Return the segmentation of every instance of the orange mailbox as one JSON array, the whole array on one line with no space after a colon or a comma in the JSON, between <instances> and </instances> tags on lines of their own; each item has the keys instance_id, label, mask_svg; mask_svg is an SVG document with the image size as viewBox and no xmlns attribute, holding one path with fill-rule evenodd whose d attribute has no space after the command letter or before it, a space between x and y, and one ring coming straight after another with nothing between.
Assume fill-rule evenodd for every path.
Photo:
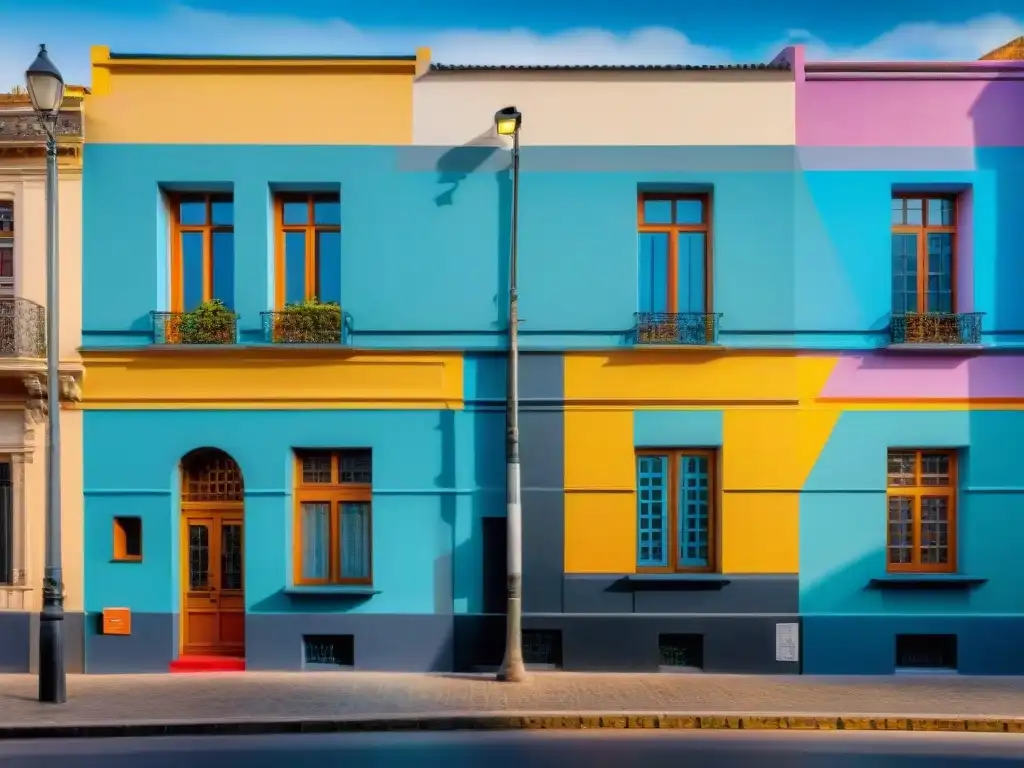
<instances>
[{"instance_id":1,"label":"orange mailbox","mask_svg":"<svg viewBox=\"0 0 1024 768\"><path fill-rule=\"evenodd\" d=\"M104 608L102 612L103 622L103 635L130 635L131 631L131 610L127 608Z\"/></svg>"}]
</instances>

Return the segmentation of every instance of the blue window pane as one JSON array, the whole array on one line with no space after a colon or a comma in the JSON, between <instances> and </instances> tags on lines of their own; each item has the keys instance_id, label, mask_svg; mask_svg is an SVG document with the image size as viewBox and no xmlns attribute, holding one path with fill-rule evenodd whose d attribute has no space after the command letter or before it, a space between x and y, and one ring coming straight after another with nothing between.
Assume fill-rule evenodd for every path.
<instances>
[{"instance_id":1,"label":"blue window pane","mask_svg":"<svg viewBox=\"0 0 1024 768\"><path fill-rule=\"evenodd\" d=\"M302 503L301 508L301 573L304 580L327 580L330 575L330 508L328 503Z\"/></svg>"},{"instance_id":2,"label":"blue window pane","mask_svg":"<svg viewBox=\"0 0 1024 768\"><path fill-rule=\"evenodd\" d=\"M917 283L918 278L917 263L917 236L913 234L892 234L891 239L892 273L893 278L892 289L892 312L896 314L913 313L918 311Z\"/></svg>"},{"instance_id":3,"label":"blue window pane","mask_svg":"<svg viewBox=\"0 0 1024 768\"><path fill-rule=\"evenodd\" d=\"M923 199L914 198L905 200L905 224L909 226L922 226L924 223L924 203Z\"/></svg>"},{"instance_id":4,"label":"blue window pane","mask_svg":"<svg viewBox=\"0 0 1024 768\"><path fill-rule=\"evenodd\" d=\"M201 226L207 224L207 208L205 196L183 196L179 202L179 221L182 226Z\"/></svg>"},{"instance_id":5,"label":"blue window pane","mask_svg":"<svg viewBox=\"0 0 1024 768\"><path fill-rule=\"evenodd\" d=\"M649 224L671 224L673 216L673 204L671 200L645 200L643 204L643 213L644 223Z\"/></svg>"},{"instance_id":6,"label":"blue window pane","mask_svg":"<svg viewBox=\"0 0 1024 768\"><path fill-rule=\"evenodd\" d=\"M287 226L292 226L305 225L309 223L309 204L308 199L304 198L300 200L288 200L283 203L283 223Z\"/></svg>"},{"instance_id":7,"label":"blue window pane","mask_svg":"<svg viewBox=\"0 0 1024 768\"><path fill-rule=\"evenodd\" d=\"M667 456L642 456L637 458L638 552L638 565L645 567L667 566L668 562L667 520L668 520L667 478L668 460Z\"/></svg>"},{"instance_id":8,"label":"blue window pane","mask_svg":"<svg viewBox=\"0 0 1024 768\"><path fill-rule=\"evenodd\" d=\"M341 232L316 232L317 297L320 301L340 303L341 275Z\"/></svg>"},{"instance_id":9,"label":"blue window pane","mask_svg":"<svg viewBox=\"0 0 1024 768\"><path fill-rule=\"evenodd\" d=\"M341 572L342 579L368 579L370 575L370 505L366 503L343 503L340 510L341 528L340 550Z\"/></svg>"},{"instance_id":10,"label":"blue window pane","mask_svg":"<svg viewBox=\"0 0 1024 768\"><path fill-rule=\"evenodd\" d=\"M340 202L337 196L331 196L329 197L317 198L314 202L314 223L318 225L323 225L340 226Z\"/></svg>"},{"instance_id":11,"label":"blue window pane","mask_svg":"<svg viewBox=\"0 0 1024 768\"><path fill-rule=\"evenodd\" d=\"M705 233L693 233L687 232L678 234L678 246L677 293L678 313L702 313L706 311L705 256Z\"/></svg>"},{"instance_id":12,"label":"blue window pane","mask_svg":"<svg viewBox=\"0 0 1024 768\"><path fill-rule=\"evenodd\" d=\"M306 274L306 232L285 232L284 237L284 260L285 300L287 304L303 302L307 297Z\"/></svg>"},{"instance_id":13,"label":"blue window pane","mask_svg":"<svg viewBox=\"0 0 1024 768\"><path fill-rule=\"evenodd\" d=\"M927 200L927 224L930 226L954 226L954 203L952 199L933 199Z\"/></svg>"},{"instance_id":14,"label":"blue window pane","mask_svg":"<svg viewBox=\"0 0 1024 768\"><path fill-rule=\"evenodd\" d=\"M192 311L204 301L205 295L205 283L204 234L200 232L182 232L181 237L181 270L183 311Z\"/></svg>"},{"instance_id":15,"label":"blue window pane","mask_svg":"<svg viewBox=\"0 0 1024 768\"><path fill-rule=\"evenodd\" d=\"M904 200L900 198L894 198L891 202L891 224L896 225L900 225L904 224Z\"/></svg>"},{"instance_id":16,"label":"blue window pane","mask_svg":"<svg viewBox=\"0 0 1024 768\"><path fill-rule=\"evenodd\" d=\"M234 236L232 232L225 232L215 231L212 235L212 297L218 299L230 308L234 306Z\"/></svg>"},{"instance_id":17,"label":"blue window pane","mask_svg":"<svg viewBox=\"0 0 1024 768\"><path fill-rule=\"evenodd\" d=\"M641 233L638 238L638 312L668 312L668 265L669 233Z\"/></svg>"},{"instance_id":18,"label":"blue window pane","mask_svg":"<svg viewBox=\"0 0 1024 768\"><path fill-rule=\"evenodd\" d=\"M679 565L683 567L706 567L709 563L709 463L706 456L680 456L678 500L679 510L677 535L678 541Z\"/></svg>"},{"instance_id":19,"label":"blue window pane","mask_svg":"<svg viewBox=\"0 0 1024 768\"><path fill-rule=\"evenodd\" d=\"M928 238L928 256L927 311L948 313L953 311L953 287L952 283L953 253L953 234L941 233L929 233Z\"/></svg>"},{"instance_id":20,"label":"blue window pane","mask_svg":"<svg viewBox=\"0 0 1024 768\"><path fill-rule=\"evenodd\" d=\"M211 204L211 220L213 225L218 226L233 226L234 222L233 213L233 200L229 197L213 197Z\"/></svg>"},{"instance_id":21,"label":"blue window pane","mask_svg":"<svg viewBox=\"0 0 1024 768\"><path fill-rule=\"evenodd\" d=\"M675 202L676 209L675 220L676 224L691 225L695 225L703 223L704 219L704 205L702 200L698 199L682 199Z\"/></svg>"}]
</instances>

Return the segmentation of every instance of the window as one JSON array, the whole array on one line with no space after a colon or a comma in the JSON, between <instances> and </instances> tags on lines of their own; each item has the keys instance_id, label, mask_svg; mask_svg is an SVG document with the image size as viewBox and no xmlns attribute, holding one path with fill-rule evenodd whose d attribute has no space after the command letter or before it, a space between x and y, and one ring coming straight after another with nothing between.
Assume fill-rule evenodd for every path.
<instances>
[{"instance_id":1,"label":"window","mask_svg":"<svg viewBox=\"0 0 1024 768\"><path fill-rule=\"evenodd\" d=\"M11 463L7 461L0 461L0 585L12 585L16 583L15 576L15 526Z\"/></svg>"},{"instance_id":2,"label":"window","mask_svg":"<svg viewBox=\"0 0 1024 768\"><path fill-rule=\"evenodd\" d=\"M887 502L888 506L887 570L901 572L954 572L956 567L955 558L956 522L955 510L956 492L956 453L948 450L927 450L895 449L888 452Z\"/></svg>"},{"instance_id":3,"label":"window","mask_svg":"<svg viewBox=\"0 0 1024 768\"><path fill-rule=\"evenodd\" d=\"M900 196L892 198L892 313L897 314L954 313L956 305L954 289L955 273L956 199L950 196Z\"/></svg>"},{"instance_id":4,"label":"window","mask_svg":"<svg viewBox=\"0 0 1024 768\"><path fill-rule=\"evenodd\" d=\"M190 194L176 196L171 199L172 217L171 282L171 310L175 312L187 312L212 299L218 299L229 307L233 307L234 279L234 220L232 195L219 194Z\"/></svg>"},{"instance_id":5,"label":"window","mask_svg":"<svg viewBox=\"0 0 1024 768\"><path fill-rule=\"evenodd\" d=\"M275 199L276 241L276 302L279 307L308 300L340 303L341 261L340 195L336 194L281 194Z\"/></svg>"},{"instance_id":6,"label":"window","mask_svg":"<svg viewBox=\"0 0 1024 768\"><path fill-rule=\"evenodd\" d=\"M639 284L638 311L642 313L705 313L711 311L711 265L709 256L710 198L706 195L663 195L641 194L638 199L638 256Z\"/></svg>"},{"instance_id":7,"label":"window","mask_svg":"<svg viewBox=\"0 0 1024 768\"><path fill-rule=\"evenodd\" d=\"M7 200L0 200L0 288L13 288L14 282L14 202Z\"/></svg>"},{"instance_id":8,"label":"window","mask_svg":"<svg viewBox=\"0 0 1024 768\"><path fill-rule=\"evenodd\" d=\"M142 561L142 521L140 517L125 517L119 516L114 518L113 545L113 560L118 561Z\"/></svg>"},{"instance_id":9,"label":"window","mask_svg":"<svg viewBox=\"0 0 1024 768\"><path fill-rule=\"evenodd\" d=\"M706 450L683 449L667 451L645 451L637 456L638 568L643 571L666 572L699 570L710 570L714 565L714 501L716 464L714 453Z\"/></svg>"},{"instance_id":10,"label":"window","mask_svg":"<svg viewBox=\"0 0 1024 768\"><path fill-rule=\"evenodd\" d=\"M302 451L297 454L296 479L297 530L296 535L295 584L368 584L372 582L371 551L372 534L371 523L372 476L371 452L367 450L341 450L337 451Z\"/></svg>"}]
</instances>

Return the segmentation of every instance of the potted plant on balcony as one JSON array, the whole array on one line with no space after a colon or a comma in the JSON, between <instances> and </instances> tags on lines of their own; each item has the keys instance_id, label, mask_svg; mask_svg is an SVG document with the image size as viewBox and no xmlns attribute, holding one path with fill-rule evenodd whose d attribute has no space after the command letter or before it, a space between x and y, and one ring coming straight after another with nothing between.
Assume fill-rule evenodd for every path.
<instances>
[{"instance_id":1,"label":"potted plant on balcony","mask_svg":"<svg viewBox=\"0 0 1024 768\"><path fill-rule=\"evenodd\" d=\"M274 340L279 343L292 344L339 344L342 340L342 309L337 302L321 302L314 298L287 305L277 314L274 325Z\"/></svg>"},{"instance_id":2,"label":"potted plant on balcony","mask_svg":"<svg viewBox=\"0 0 1024 768\"><path fill-rule=\"evenodd\" d=\"M218 299L212 299L201 304L193 310L183 313L179 319L177 331L177 344L232 344L235 340L236 315Z\"/></svg>"}]
</instances>

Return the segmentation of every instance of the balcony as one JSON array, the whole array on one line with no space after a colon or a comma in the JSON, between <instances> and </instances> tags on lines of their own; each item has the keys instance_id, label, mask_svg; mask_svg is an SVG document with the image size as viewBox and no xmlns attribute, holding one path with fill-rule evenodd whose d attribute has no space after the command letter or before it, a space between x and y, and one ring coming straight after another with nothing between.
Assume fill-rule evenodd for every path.
<instances>
[{"instance_id":1,"label":"balcony","mask_svg":"<svg viewBox=\"0 0 1024 768\"><path fill-rule=\"evenodd\" d=\"M232 345L237 343L237 315L227 310L209 312L152 312L153 334L153 343L160 345Z\"/></svg>"},{"instance_id":2,"label":"balcony","mask_svg":"<svg viewBox=\"0 0 1024 768\"><path fill-rule=\"evenodd\" d=\"M890 327L890 346L900 348L935 349L960 349L981 345L981 331L983 312L969 313L915 313L893 314Z\"/></svg>"},{"instance_id":3,"label":"balcony","mask_svg":"<svg viewBox=\"0 0 1024 768\"><path fill-rule=\"evenodd\" d=\"M267 343L290 345L348 345L351 325L350 317L338 305L305 303L287 307L281 310L262 313L264 336Z\"/></svg>"},{"instance_id":4,"label":"balcony","mask_svg":"<svg viewBox=\"0 0 1024 768\"><path fill-rule=\"evenodd\" d=\"M35 302L22 298L0 298L0 356L20 358L43 358L46 354L46 315L45 308Z\"/></svg>"},{"instance_id":5,"label":"balcony","mask_svg":"<svg viewBox=\"0 0 1024 768\"><path fill-rule=\"evenodd\" d=\"M636 344L642 345L703 346L712 346L718 343L718 328L721 314L715 313L636 313Z\"/></svg>"}]
</instances>

